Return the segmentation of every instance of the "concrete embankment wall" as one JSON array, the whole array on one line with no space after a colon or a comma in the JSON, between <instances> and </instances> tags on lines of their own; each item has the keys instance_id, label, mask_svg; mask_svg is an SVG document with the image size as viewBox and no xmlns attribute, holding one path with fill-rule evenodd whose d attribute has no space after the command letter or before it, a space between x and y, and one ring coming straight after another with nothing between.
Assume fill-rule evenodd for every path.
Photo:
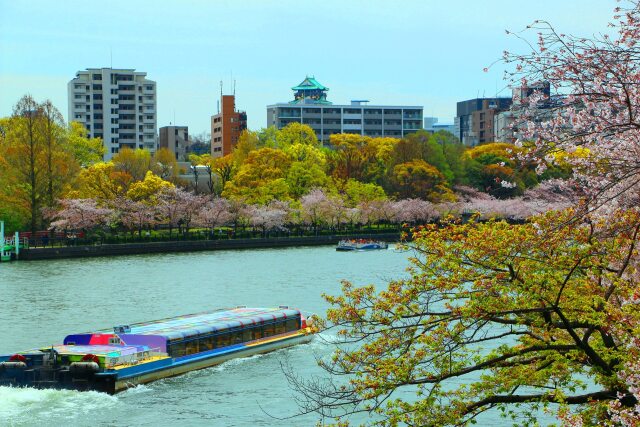
<instances>
[{"instance_id":1,"label":"concrete embankment wall","mask_svg":"<svg viewBox=\"0 0 640 427\"><path fill-rule=\"evenodd\" d=\"M351 237L339 236L315 236L309 237L270 238L248 239L213 240L152 242L95 245L64 247L42 248L25 249L20 252L20 260L42 260L66 258L109 256L156 253L167 253L214 250L245 249L325 245L336 245L338 241ZM392 242L399 240L399 233L384 233L386 234L358 235L357 238L371 239Z\"/></svg>"}]
</instances>

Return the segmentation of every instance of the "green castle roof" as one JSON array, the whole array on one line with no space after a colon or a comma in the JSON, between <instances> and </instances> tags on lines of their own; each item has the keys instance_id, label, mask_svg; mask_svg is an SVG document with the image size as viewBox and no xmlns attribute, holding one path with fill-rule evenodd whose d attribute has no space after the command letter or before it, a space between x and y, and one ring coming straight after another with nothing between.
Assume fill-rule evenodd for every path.
<instances>
[{"instance_id":1,"label":"green castle roof","mask_svg":"<svg viewBox=\"0 0 640 427\"><path fill-rule=\"evenodd\" d=\"M309 77L307 76L304 81L299 84L299 85L292 88L292 90L311 90L315 89L327 91L330 89L317 82L314 77Z\"/></svg>"}]
</instances>

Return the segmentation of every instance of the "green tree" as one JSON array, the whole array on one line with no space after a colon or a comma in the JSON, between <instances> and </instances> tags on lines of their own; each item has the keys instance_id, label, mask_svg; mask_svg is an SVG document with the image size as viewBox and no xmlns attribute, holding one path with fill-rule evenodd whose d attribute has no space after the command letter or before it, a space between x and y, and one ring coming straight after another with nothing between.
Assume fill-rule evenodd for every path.
<instances>
[{"instance_id":1,"label":"green tree","mask_svg":"<svg viewBox=\"0 0 640 427\"><path fill-rule=\"evenodd\" d=\"M266 148L262 148L249 152L247 157L232 180L228 182L222 194L225 197L243 200L251 204L266 204L273 200L287 200L289 196L289 189L285 179L291 163L289 156L281 150Z\"/></svg>"},{"instance_id":2,"label":"green tree","mask_svg":"<svg viewBox=\"0 0 640 427\"><path fill-rule=\"evenodd\" d=\"M409 162L399 164L394 167L391 179L392 188L400 198L419 198L433 202L448 201L456 199L447 184L445 176L435 167L422 160L416 160Z\"/></svg>"},{"instance_id":3,"label":"green tree","mask_svg":"<svg viewBox=\"0 0 640 427\"><path fill-rule=\"evenodd\" d=\"M371 183L364 183L351 179L346 182L343 190L346 204L351 207L354 207L361 203L383 200L387 198L383 188L377 184Z\"/></svg>"},{"instance_id":4,"label":"green tree","mask_svg":"<svg viewBox=\"0 0 640 427\"><path fill-rule=\"evenodd\" d=\"M296 122L291 122L283 128L279 130L276 136L277 148L285 148L294 144L301 144L315 146L319 146L320 144L314 131L310 126Z\"/></svg>"},{"instance_id":5,"label":"green tree","mask_svg":"<svg viewBox=\"0 0 640 427\"><path fill-rule=\"evenodd\" d=\"M608 218L589 217L577 224L574 210L562 212L551 212L520 226L495 221L427 225L414 233L412 246L417 250L408 279L391 282L382 292L372 286L356 287L345 281L342 296L326 297L333 307L328 311L328 326L338 329L337 334L353 345L341 346L332 358L320 360L320 365L338 379L347 375L348 381L313 382L290 377L303 396L309 397L304 410L317 410L325 416L342 416L361 410L376 414L382 425L465 425L487 410L494 409L524 425L538 425L538 417L543 409L565 411L571 406L580 413L586 425L609 425L609 404L615 401L631 410L638 401L620 373L635 361L625 345L638 337L640 313L635 304L624 303L631 298L637 300L638 278L634 261L640 229L640 217L637 211L618 211Z\"/></svg>"},{"instance_id":6,"label":"green tree","mask_svg":"<svg viewBox=\"0 0 640 427\"><path fill-rule=\"evenodd\" d=\"M87 167L103 160L105 149L101 138L88 138L88 133L85 127L81 124L77 122L70 122L67 132L66 141L68 149L79 164L83 167Z\"/></svg>"},{"instance_id":7,"label":"green tree","mask_svg":"<svg viewBox=\"0 0 640 427\"><path fill-rule=\"evenodd\" d=\"M121 148L118 153L114 155L111 161L114 165L116 170L129 174L133 179L135 181L141 181L145 176L147 171L152 170L152 157L150 152L145 149L137 149L133 150L129 148Z\"/></svg>"}]
</instances>

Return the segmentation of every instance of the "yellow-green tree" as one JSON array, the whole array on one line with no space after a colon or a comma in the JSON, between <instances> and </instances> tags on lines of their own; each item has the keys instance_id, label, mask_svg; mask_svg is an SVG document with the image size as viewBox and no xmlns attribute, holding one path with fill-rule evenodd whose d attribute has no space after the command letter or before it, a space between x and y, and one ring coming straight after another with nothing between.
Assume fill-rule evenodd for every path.
<instances>
[{"instance_id":1,"label":"yellow-green tree","mask_svg":"<svg viewBox=\"0 0 640 427\"><path fill-rule=\"evenodd\" d=\"M294 144L299 144L315 146L319 146L320 144L314 131L310 126L296 122L291 122L283 128L279 130L276 136L276 140L278 148L285 148Z\"/></svg>"},{"instance_id":2,"label":"yellow-green tree","mask_svg":"<svg viewBox=\"0 0 640 427\"><path fill-rule=\"evenodd\" d=\"M419 198L433 202L450 201L455 200L455 197L447 184L447 181L443 174L435 167L422 160L414 160L416 161L402 163L395 166L393 170L392 179L393 188L400 198Z\"/></svg>"},{"instance_id":3,"label":"yellow-green tree","mask_svg":"<svg viewBox=\"0 0 640 427\"><path fill-rule=\"evenodd\" d=\"M177 180L179 171L177 161L174 153L167 148L163 147L156 151L153 156L153 171L163 179L172 182L176 182Z\"/></svg>"},{"instance_id":4,"label":"yellow-green tree","mask_svg":"<svg viewBox=\"0 0 640 427\"><path fill-rule=\"evenodd\" d=\"M92 198L101 201L108 201L124 195L128 190L133 181L133 177L126 172L117 170L113 162L99 162L84 169L80 172L74 197L86 199Z\"/></svg>"},{"instance_id":5,"label":"yellow-green tree","mask_svg":"<svg viewBox=\"0 0 640 427\"><path fill-rule=\"evenodd\" d=\"M265 204L273 200L287 200L289 196L289 188L285 180L291 161L288 155L281 150L266 148L261 148L250 152L242 165L232 180L228 182L222 196L234 199L241 199L251 204Z\"/></svg>"},{"instance_id":6,"label":"yellow-green tree","mask_svg":"<svg viewBox=\"0 0 640 427\"><path fill-rule=\"evenodd\" d=\"M171 182L167 181L156 175L148 170L143 180L132 183L126 193L126 196L133 201L140 201L149 204L155 204L159 195L165 190L176 187Z\"/></svg>"},{"instance_id":7,"label":"yellow-green tree","mask_svg":"<svg viewBox=\"0 0 640 427\"><path fill-rule=\"evenodd\" d=\"M138 149L134 150L125 147L119 150L119 152L113 156L112 161L116 170L129 174L135 182L144 179L147 171L152 170L152 157L150 152L145 149Z\"/></svg>"},{"instance_id":8,"label":"yellow-green tree","mask_svg":"<svg viewBox=\"0 0 640 427\"><path fill-rule=\"evenodd\" d=\"M88 133L85 127L81 124L74 121L69 124L66 141L68 149L81 167L88 167L103 160L105 149L101 138L88 138Z\"/></svg>"}]
</instances>

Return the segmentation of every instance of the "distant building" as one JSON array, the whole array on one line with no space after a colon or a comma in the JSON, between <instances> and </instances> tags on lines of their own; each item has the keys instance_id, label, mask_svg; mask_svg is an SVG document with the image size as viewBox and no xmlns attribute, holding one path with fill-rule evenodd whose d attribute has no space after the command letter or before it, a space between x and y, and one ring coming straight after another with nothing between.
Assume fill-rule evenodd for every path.
<instances>
[{"instance_id":1,"label":"distant building","mask_svg":"<svg viewBox=\"0 0 640 427\"><path fill-rule=\"evenodd\" d=\"M278 103L267 106L267 126L275 126L278 130L293 122L299 122L310 126L315 132L319 140L327 143L331 134L342 133L351 133L374 137L389 136L399 138L423 128L422 123L423 107L415 106L398 106L368 105L368 100L353 100L350 105L335 105L327 100L327 93L329 89L321 84L313 77L306 77L300 84L292 88L294 92L294 100L287 103Z\"/></svg>"},{"instance_id":2,"label":"distant building","mask_svg":"<svg viewBox=\"0 0 640 427\"><path fill-rule=\"evenodd\" d=\"M443 130L451 133L455 135L455 129L456 129L454 124L442 124L438 123L438 118L434 117L424 117L424 130L430 133L434 133Z\"/></svg>"},{"instance_id":3,"label":"distant building","mask_svg":"<svg viewBox=\"0 0 640 427\"><path fill-rule=\"evenodd\" d=\"M145 148L153 152L156 148L157 130L157 107L156 82L146 79L146 72L137 72L133 69L91 68L77 72L76 77L68 83L68 99L69 121L76 121L86 126L90 137L102 138L106 150L104 159L108 160L122 148L127 147L132 149Z\"/></svg>"},{"instance_id":4,"label":"distant building","mask_svg":"<svg viewBox=\"0 0 640 427\"><path fill-rule=\"evenodd\" d=\"M177 160L186 160L186 154L189 143L188 126L164 126L159 129L159 148L166 148L173 152Z\"/></svg>"},{"instance_id":5,"label":"distant building","mask_svg":"<svg viewBox=\"0 0 640 427\"><path fill-rule=\"evenodd\" d=\"M211 157L221 157L231 153L233 148L237 143L239 137L243 130L247 129L247 116L245 111L237 111L235 105L235 95L221 95L221 108L219 113L211 117Z\"/></svg>"},{"instance_id":6,"label":"distant building","mask_svg":"<svg viewBox=\"0 0 640 427\"><path fill-rule=\"evenodd\" d=\"M502 111L508 110L512 103L512 98L506 97L499 97L497 98L480 98L459 102L457 104L457 115L455 119L455 129L456 135L462 143L468 146L474 146L484 143L495 141L494 128L494 119L495 115Z\"/></svg>"},{"instance_id":7,"label":"distant building","mask_svg":"<svg viewBox=\"0 0 640 427\"><path fill-rule=\"evenodd\" d=\"M518 137L517 124L522 114L522 103L536 91L540 93L545 99L536 106L540 111L539 119L549 115L549 108L557 103L558 98L551 97L550 86L550 82L542 81L518 87L512 90L512 105L510 110L501 112L494 116L494 133L496 142L508 142L513 143Z\"/></svg>"}]
</instances>

